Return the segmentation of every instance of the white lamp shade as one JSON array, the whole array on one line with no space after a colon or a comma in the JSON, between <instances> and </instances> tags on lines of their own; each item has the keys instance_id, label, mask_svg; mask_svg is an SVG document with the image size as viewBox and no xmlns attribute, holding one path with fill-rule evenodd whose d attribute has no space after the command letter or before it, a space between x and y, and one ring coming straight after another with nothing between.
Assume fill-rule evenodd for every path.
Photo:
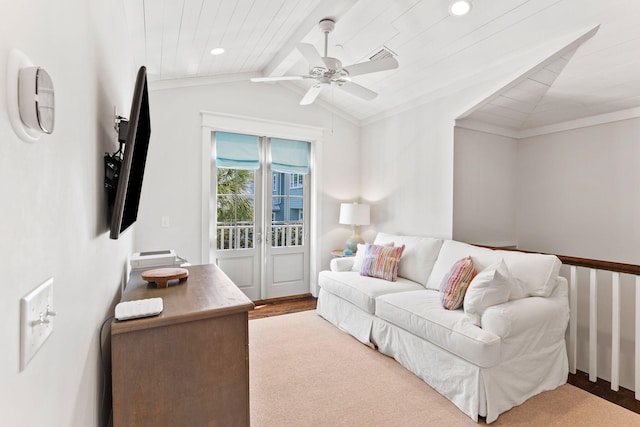
<instances>
[{"instance_id":1,"label":"white lamp shade","mask_svg":"<svg viewBox=\"0 0 640 427\"><path fill-rule=\"evenodd\" d=\"M340 213L339 222L340 224L359 225L370 225L370 206L366 204L350 203L342 203L340 207Z\"/></svg>"}]
</instances>

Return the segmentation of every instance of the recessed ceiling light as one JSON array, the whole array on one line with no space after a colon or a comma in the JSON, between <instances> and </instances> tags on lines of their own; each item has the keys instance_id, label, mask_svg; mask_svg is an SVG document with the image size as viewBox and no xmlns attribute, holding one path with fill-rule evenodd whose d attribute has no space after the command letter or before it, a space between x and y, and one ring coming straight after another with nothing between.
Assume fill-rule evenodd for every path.
<instances>
[{"instance_id":1,"label":"recessed ceiling light","mask_svg":"<svg viewBox=\"0 0 640 427\"><path fill-rule=\"evenodd\" d=\"M462 16L468 14L471 9L472 5L469 0L461 0L453 2L450 6L449 10L452 15L458 16Z\"/></svg>"},{"instance_id":2,"label":"recessed ceiling light","mask_svg":"<svg viewBox=\"0 0 640 427\"><path fill-rule=\"evenodd\" d=\"M219 47L211 50L210 53L213 55L219 55L225 52L224 48Z\"/></svg>"}]
</instances>

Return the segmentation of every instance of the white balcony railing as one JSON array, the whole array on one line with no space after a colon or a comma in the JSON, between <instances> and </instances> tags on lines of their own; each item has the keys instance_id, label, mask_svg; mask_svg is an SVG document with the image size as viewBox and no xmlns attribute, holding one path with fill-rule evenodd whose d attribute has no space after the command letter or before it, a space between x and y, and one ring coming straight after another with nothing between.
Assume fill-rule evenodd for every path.
<instances>
[{"instance_id":1,"label":"white balcony railing","mask_svg":"<svg viewBox=\"0 0 640 427\"><path fill-rule=\"evenodd\" d=\"M231 223L225 222L217 223L216 230L216 250L252 249L255 245L254 240L255 224L251 221ZM304 244L304 225L300 223L271 222L270 236L266 236L272 247L281 247L300 246Z\"/></svg>"},{"instance_id":2,"label":"white balcony railing","mask_svg":"<svg viewBox=\"0 0 640 427\"><path fill-rule=\"evenodd\" d=\"M300 246L304 244L303 231L303 223L295 223L273 222L271 225L271 243L272 247L281 247Z\"/></svg>"}]
</instances>

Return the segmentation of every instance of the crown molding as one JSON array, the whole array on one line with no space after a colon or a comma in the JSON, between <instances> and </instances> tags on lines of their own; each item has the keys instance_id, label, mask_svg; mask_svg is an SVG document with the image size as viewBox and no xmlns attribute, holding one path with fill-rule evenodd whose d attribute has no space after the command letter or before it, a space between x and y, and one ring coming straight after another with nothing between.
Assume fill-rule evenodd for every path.
<instances>
[{"instance_id":1,"label":"crown molding","mask_svg":"<svg viewBox=\"0 0 640 427\"><path fill-rule=\"evenodd\" d=\"M591 116L535 128L519 130L519 139L577 129L636 118L640 118L640 107Z\"/></svg>"},{"instance_id":2,"label":"crown molding","mask_svg":"<svg viewBox=\"0 0 640 427\"><path fill-rule=\"evenodd\" d=\"M487 123L476 121L469 119L459 119L454 122L456 127L502 136L511 138L516 139L520 139L520 131L514 129L510 129Z\"/></svg>"},{"instance_id":3,"label":"crown molding","mask_svg":"<svg viewBox=\"0 0 640 427\"><path fill-rule=\"evenodd\" d=\"M461 128L499 135L516 139L522 139L549 134L578 129L637 118L640 118L640 107L585 117L577 119L534 128L516 130L476 121L468 119L460 119L456 120L455 125Z\"/></svg>"}]
</instances>

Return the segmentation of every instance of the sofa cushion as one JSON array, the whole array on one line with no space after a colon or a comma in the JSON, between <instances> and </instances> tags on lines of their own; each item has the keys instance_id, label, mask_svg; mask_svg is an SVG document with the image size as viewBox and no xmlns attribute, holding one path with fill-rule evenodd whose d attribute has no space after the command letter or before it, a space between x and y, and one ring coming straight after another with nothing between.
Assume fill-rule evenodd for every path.
<instances>
[{"instance_id":1,"label":"sofa cushion","mask_svg":"<svg viewBox=\"0 0 640 427\"><path fill-rule=\"evenodd\" d=\"M447 275L454 263L463 258L471 256L477 271L481 271L491 264L498 260L497 256L492 250L451 240L445 240L442 245L440 252L428 280L426 287L429 289L440 290L440 286L445 276Z\"/></svg>"},{"instance_id":2,"label":"sofa cushion","mask_svg":"<svg viewBox=\"0 0 640 427\"><path fill-rule=\"evenodd\" d=\"M508 301L511 290L513 279L504 261L504 259L491 265L484 270L477 274L468 287L464 300L464 312L471 322L478 326L481 326L481 317L484 311L489 307L504 303Z\"/></svg>"},{"instance_id":3,"label":"sofa cushion","mask_svg":"<svg viewBox=\"0 0 640 427\"><path fill-rule=\"evenodd\" d=\"M467 318L462 310L447 310L443 308L440 301L439 292L423 289L416 291L411 291L384 295L377 298L375 312L376 316L440 347L470 362L483 367L493 367L501 362L501 338L472 324Z\"/></svg>"},{"instance_id":4,"label":"sofa cushion","mask_svg":"<svg viewBox=\"0 0 640 427\"><path fill-rule=\"evenodd\" d=\"M435 263L443 241L439 239L424 237L395 235L378 232L373 244L382 245L389 242L394 242L396 246L405 246L398 268L398 276L425 285Z\"/></svg>"},{"instance_id":5,"label":"sofa cushion","mask_svg":"<svg viewBox=\"0 0 640 427\"><path fill-rule=\"evenodd\" d=\"M553 292L561 265L560 261L555 255L551 255L501 250L494 250L480 247L461 242L450 240L445 240L426 285L427 289L434 289L438 290L443 279L455 262L464 257L471 256L478 271L481 271L503 258L513 277L520 279L526 291L527 296L539 296L548 297Z\"/></svg>"},{"instance_id":6,"label":"sofa cushion","mask_svg":"<svg viewBox=\"0 0 640 427\"><path fill-rule=\"evenodd\" d=\"M455 310L462 307L467 289L472 280L477 273L471 257L465 257L454 264L452 268L441 284L441 290L440 294L443 307L450 310Z\"/></svg>"},{"instance_id":7,"label":"sofa cushion","mask_svg":"<svg viewBox=\"0 0 640 427\"><path fill-rule=\"evenodd\" d=\"M382 279L362 276L357 272L348 271L344 272L322 271L319 273L318 284L321 288L330 293L340 297L368 313L373 314L375 309L375 297L389 293L398 292L402 292L424 288L419 284L403 278L399 278L394 282L386 281Z\"/></svg>"},{"instance_id":8,"label":"sofa cushion","mask_svg":"<svg viewBox=\"0 0 640 427\"><path fill-rule=\"evenodd\" d=\"M392 247L367 244L365 248L365 254L360 272L360 275L380 278L389 281L396 281L397 277L398 265L401 256L404 249L404 245L397 247Z\"/></svg>"}]
</instances>

